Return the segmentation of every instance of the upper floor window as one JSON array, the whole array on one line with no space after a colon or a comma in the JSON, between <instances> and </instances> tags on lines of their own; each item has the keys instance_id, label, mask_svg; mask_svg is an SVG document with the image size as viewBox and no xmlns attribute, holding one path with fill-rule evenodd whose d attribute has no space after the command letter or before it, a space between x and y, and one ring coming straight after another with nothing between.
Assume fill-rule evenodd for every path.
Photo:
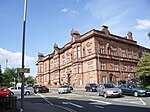
<instances>
[{"instance_id":1,"label":"upper floor window","mask_svg":"<svg viewBox=\"0 0 150 112\"><path fill-rule=\"evenodd\" d=\"M126 65L122 65L123 71L127 71L127 66Z\"/></svg>"},{"instance_id":2,"label":"upper floor window","mask_svg":"<svg viewBox=\"0 0 150 112\"><path fill-rule=\"evenodd\" d=\"M47 72L47 63L45 63L45 72Z\"/></svg>"},{"instance_id":3,"label":"upper floor window","mask_svg":"<svg viewBox=\"0 0 150 112\"><path fill-rule=\"evenodd\" d=\"M93 47L89 46L87 48L87 53L88 55L92 54L92 48Z\"/></svg>"},{"instance_id":4,"label":"upper floor window","mask_svg":"<svg viewBox=\"0 0 150 112\"><path fill-rule=\"evenodd\" d=\"M134 66L130 66L130 72L134 72Z\"/></svg>"},{"instance_id":5,"label":"upper floor window","mask_svg":"<svg viewBox=\"0 0 150 112\"><path fill-rule=\"evenodd\" d=\"M122 57L126 57L126 51L124 50L122 50Z\"/></svg>"},{"instance_id":6,"label":"upper floor window","mask_svg":"<svg viewBox=\"0 0 150 112\"><path fill-rule=\"evenodd\" d=\"M77 55L79 59L81 57L80 53L81 55L80 50L80 46L78 46L77 49Z\"/></svg>"},{"instance_id":7,"label":"upper floor window","mask_svg":"<svg viewBox=\"0 0 150 112\"><path fill-rule=\"evenodd\" d=\"M106 63L101 63L101 70L106 70Z\"/></svg>"},{"instance_id":8,"label":"upper floor window","mask_svg":"<svg viewBox=\"0 0 150 112\"><path fill-rule=\"evenodd\" d=\"M78 73L81 73L81 65L78 65Z\"/></svg>"},{"instance_id":9,"label":"upper floor window","mask_svg":"<svg viewBox=\"0 0 150 112\"><path fill-rule=\"evenodd\" d=\"M54 60L54 67L58 67L58 58L57 58L55 59Z\"/></svg>"},{"instance_id":10,"label":"upper floor window","mask_svg":"<svg viewBox=\"0 0 150 112\"><path fill-rule=\"evenodd\" d=\"M117 49L116 48L112 48L111 51L111 55L116 56L117 56Z\"/></svg>"},{"instance_id":11,"label":"upper floor window","mask_svg":"<svg viewBox=\"0 0 150 112\"><path fill-rule=\"evenodd\" d=\"M74 53L73 51L74 56L73 54L74 59L77 58L77 48L75 48L73 49Z\"/></svg>"},{"instance_id":12,"label":"upper floor window","mask_svg":"<svg viewBox=\"0 0 150 112\"><path fill-rule=\"evenodd\" d=\"M50 69L54 68L53 67L53 62L51 60Z\"/></svg>"},{"instance_id":13,"label":"upper floor window","mask_svg":"<svg viewBox=\"0 0 150 112\"><path fill-rule=\"evenodd\" d=\"M100 45L99 49L100 47L100 54L104 54L105 52L105 46L104 45Z\"/></svg>"},{"instance_id":14,"label":"upper floor window","mask_svg":"<svg viewBox=\"0 0 150 112\"><path fill-rule=\"evenodd\" d=\"M74 65L74 73L78 73L78 69L77 65Z\"/></svg>"},{"instance_id":15,"label":"upper floor window","mask_svg":"<svg viewBox=\"0 0 150 112\"><path fill-rule=\"evenodd\" d=\"M63 66L65 63L65 58L66 57L62 56L62 62Z\"/></svg>"},{"instance_id":16,"label":"upper floor window","mask_svg":"<svg viewBox=\"0 0 150 112\"><path fill-rule=\"evenodd\" d=\"M89 71L93 70L93 66L92 63L88 63L88 71Z\"/></svg>"},{"instance_id":17,"label":"upper floor window","mask_svg":"<svg viewBox=\"0 0 150 112\"><path fill-rule=\"evenodd\" d=\"M118 65L119 64L115 64L114 66L114 70L117 71L119 70Z\"/></svg>"},{"instance_id":18,"label":"upper floor window","mask_svg":"<svg viewBox=\"0 0 150 112\"><path fill-rule=\"evenodd\" d=\"M128 58L132 58L132 52L130 50L128 53Z\"/></svg>"}]
</instances>

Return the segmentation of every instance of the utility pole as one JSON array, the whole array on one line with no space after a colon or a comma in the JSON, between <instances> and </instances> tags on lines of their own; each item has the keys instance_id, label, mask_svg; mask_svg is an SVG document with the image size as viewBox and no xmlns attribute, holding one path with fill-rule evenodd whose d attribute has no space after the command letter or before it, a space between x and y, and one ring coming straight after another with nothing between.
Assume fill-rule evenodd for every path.
<instances>
[{"instance_id":1,"label":"utility pole","mask_svg":"<svg viewBox=\"0 0 150 112\"><path fill-rule=\"evenodd\" d=\"M26 22L26 16L27 4L27 0L24 0L24 15L23 28L23 34L22 47L22 69L24 69L24 61L25 47L25 36ZM24 111L24 73L22 73L22 81L21 94L21 106L22 112Z\"/></svg>"}]
</instances>

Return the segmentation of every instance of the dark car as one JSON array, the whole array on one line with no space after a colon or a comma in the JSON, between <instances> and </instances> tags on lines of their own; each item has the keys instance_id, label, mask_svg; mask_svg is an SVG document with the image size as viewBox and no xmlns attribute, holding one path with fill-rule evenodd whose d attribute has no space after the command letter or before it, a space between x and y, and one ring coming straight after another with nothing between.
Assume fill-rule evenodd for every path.
<instances>
[{"instance_id":1,"label":"dark car","mask_svg":"<svg viewBox=\"0 0 150 112\"><path fill-rule=\"evenodd\" d=\"M94 92L95 91L96 93L97 89L97 85L94 83L89 83L91 84L86 84L85 89L86 91L90 91Z\"/></svg>"},{"instance_id":2,"label":"dark car","mask_svg":"<svg viewBox=\"0 0 150 112\"><path fill-rule=\"evenodd\" d=\"M49 91L49 89L45 86L39 86L37 85L33 87L34 91L34 93L48 93Z\"/></svg>"},{"instance_id":3,"label":"dark car","mask_svg":"<svg viewBox=\"0 0 150 112\"><path fill-rule=\"evenodd\" d=\"M127 95L132 95L136 97L139 96L150 96L150 89L143 88L141 87L136 86L138 85L128 83L126 84L120 85L120 87L118 87L122 90L122 94Z\"/></svg>"}]
</instances>

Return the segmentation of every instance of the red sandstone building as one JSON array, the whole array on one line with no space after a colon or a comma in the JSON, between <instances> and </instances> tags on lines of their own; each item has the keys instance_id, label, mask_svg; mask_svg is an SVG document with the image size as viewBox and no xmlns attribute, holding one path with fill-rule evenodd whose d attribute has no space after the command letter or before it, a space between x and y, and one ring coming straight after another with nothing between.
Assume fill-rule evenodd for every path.
<instances>
[{"instance_id":1,"label":"red sandstone building","mask_svg":"<svg viewBox=\"0 0 150 112\"><path fill-rule=\"evenodd\" d=\"M56 43L54 46L54 52L45 56L41 53L38 53L38 60L36 65L37 69L37 74L36 78L37 80L37 84L44 85L59 85L65 83L71 84L75 87L83 87L88 83L97 83L114 82L118 82L118 80L129 80L134 78L135 76L136 66L142 53L150 53L150 49L137 45L137 42L133 40L132 33L128 32L127 36L123 37L115 35L110 33L107 26L103 26L102 30L101 31L93 29L90 31L82 35L80 35L78 31L72 30L71 33L71 41L69 42L61 48L58 47Z\"/></svg>"}]
</instances>

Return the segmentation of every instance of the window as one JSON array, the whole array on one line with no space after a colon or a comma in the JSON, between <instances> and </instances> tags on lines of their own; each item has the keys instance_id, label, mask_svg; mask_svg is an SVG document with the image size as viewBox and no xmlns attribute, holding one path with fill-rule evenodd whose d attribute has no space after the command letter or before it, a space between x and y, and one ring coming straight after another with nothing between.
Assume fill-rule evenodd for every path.
<instances>
[{"instance_id":1,"label":"window","mask_svg":"<svg viewBox=\"0 0 150 112\"><path fill-rule=\"evenodd\" d=\"M115 64L114 67L114 71L118 71L119 69L118 68L118 64Z\"/></svg>"},{"instance_id":2,"label":"window","mask_svg":"<svg viewBox=\"0 0 150 112\"><path fill-rule=\"evenodd\" d=\"M45 63L45 72L47 72L47 63Z\"/></svg>"},{"instance_id":3,"label":"window","mask_svg":"<svg viewBox=\"0 0 150 112\"><path fill-rule=\"evenodd\" d=\"M92 63L89 63L88 66L88 71L92 71L93 70L93 66Z\"/></svg>"},{"instance_id":4,"label":"window","mask_svg":"<svg viewBox=\"0 0 150 112\"><path fill-rule=\"evenodd\" d=\"M117 56L117 49L116 48L112 48L111 51L111 55L116 56Z\"/></svg>"},{"instance_id":5,"label":"window","mask_svg":"<svg viewBox=\"0 0 150 112\"><path fill-rule=\"evenodd\" d=\"M77 48L75 48L73 49L74 53L74 59L77 58Z\"/></svg>"},{"instance_id":6,"label":"window","mask_svg":"<svg viewBox=\"0 0 150 112\"><path fill-rule=\"evenodd\" d=\"M51 66L50 64L51 68L50 66L51 70L53 67L53 62L51 60Z\"/></svg>"},{"instance_id":7,"label":"window","mask_svg":"<svg viewBox=\"0 0 150 112\"><path fill-rule=\"evenodd\" d=\"M105 46L104 45L100 45L100 54L104 54L105 52Z\"/></svg>"},{"instance_id":8,"label":"window","mask_svg":"<svg viewBox=\"0 0 150 112\"><path fill-rule=\"evenodd\" d=\"M125 50L122 50L122 57L126 57L126 54Z\"/></svg>"},{"instance_id":9,"label":"window","mask_svg":"<svg viewBox=\"0 0 150 112\"><path fill-rule=\"evenodd\" d=\"M77 50L77 54L79 59L81 57L80 52L80 47L78 45Z\"/></svg>"},{"instance_id":10,"label":"window","mask_svg":"<svg viewBox=\"0 0 150 112\"><path fill-rule=\"evenodd\" d=\"M106 76L102 76L102 83L106 83L107 81L106 80Z\"/></svg>"},{"instance_id":11,"label":"window","mask_svg":"<svg viewBox=\"0 0 150 112\"><path fill-rule=\"evenodd\" d=\"M62 63L64 66L65 62L65 57L63 55L62 59Z\"/></svg>"},{"instance_id":12,"label":"window","mask_svg":"<svg viewBox=\"0 0 150 112\"><path fill-rule=\"evenodd\" d=\"M88 55L92 54L92 49L90 45L88 48L87 46L87 51Z\"/></svg>"},{"instance_id":13,"label":"window","mask_svg":"<svg viewBox=\"0 0 150 112\"><path fill-rule=\"evenodd\" d=\"M81 65L78 65L78 73L81 73Z\"/></svg>"},{"instance_id":14,"label":"window","mask_svg":"<svg viewBox=\"0 0 150 112\"><path fill-rule=\"evenodd\" d=\"M128 54L128 58L132 58L132 52L129 51Z\"/></svg>"},{"instance_id":15,"label":"window","mask_svg":"<svg viewBox=\"0 0 150 112\"><path fill-rule=\"evenodd\" d=\"M95 82L93 81L93 77L90 77L89 79L90 83L91 83Z\"/></svg>"},{"instance_id":16,"label":"window","mask_svg":"<svg viewBox=\"0 0 150 112\"><path fill-rule=\"evenodd\" d=\"M54 67L58 67L58 58L56 59L54 59Z\"/></svg>"},{"instance_id":17,"label":"window","mask_svg":"<svg viewBox=\"0 0 150 112\"><path fill-rule=\"evenodd\" d=\"M134 59L137 59L137 54L138 53L134 52Z\"/></svg>"},{"instance_id":18,"label":"window","mask_svg":"<svg viewBox=\"0 0 150 112\"><path fill-rule=\"evenodd\" d=\"M101 63L101 70L106 70L106 63Z\"/></svg>"},{"instance_id":19,"label":"window","mask_svg":"<svg viewBox=\"0 0 150 112\"><path fill-rule=\"evenodd\" d=\"M82 81L83 80L79 79L79 85L82 85Z\"/></svg>"},{"instance_id":20,"label":"window","mask_svg":"<svg viewBox=\"0 0 150 112\"><path fill-rule=\"evenodd\" d=\"M74 73L78 73L78 69L77 65L74 65Z\"/></svg>"},{"instance_id":21,"label":"window","mask_svg":"<svg viewBox=\"0 0 150 112\"><path fill-rule=\"evenodd\" d=\"M130 66L130 72L134 72L134 67L132 66Z\"/></svg>"},{"instance_id":22,"label":"window","mask_svg":"<svg viewBox=\"0 0 150 112\"><path fill-rule=\"evenodd\" d=\"M126 65L122 65L123 69L123 71L127 71L127 66Z\"/></svg>"}]
</instances>

